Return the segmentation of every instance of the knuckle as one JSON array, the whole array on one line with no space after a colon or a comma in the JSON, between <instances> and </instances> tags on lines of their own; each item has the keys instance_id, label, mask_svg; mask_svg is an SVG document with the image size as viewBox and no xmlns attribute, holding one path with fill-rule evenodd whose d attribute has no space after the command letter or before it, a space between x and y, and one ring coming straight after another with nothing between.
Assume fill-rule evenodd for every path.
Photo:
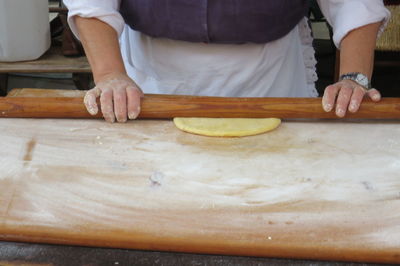
<instances>
[{"instance_id":1,"label":"knuckle","mask_svg":"<svg viewBox=\"0 0 400 266\"><path fill-rule=\"evenodd\" d=\"M341 92L343 92L348 93L353 91L353 88L349 86L345 86L341 87Z\"/></svg>"},{"instance_id":2,"label":"knuckle","mask_svg":"<svg viewBox=\"0 0 400 266\"><path fill-rule=\"evenodd\" d=\"M102 108L106 108L107 105L109 105L109 103L108 99L102 96L100 99L100 101Z\"/></svg>"},{"instance_id":3,"label":"knuckle","mask_svg":"<svg viewBox=\"0 0 400 266\"><path fill-rule=\"evenodd\" d=\"M100 96L100 101L103 102L110 100L111 96L110 98L111 95L107 93L102 93Z\"/></svg>"},{"instance_id":4,"label":"knuckle","mask_svg":"<svg viewBox=\"0 0 400 266\"><path fill-rule=\"evenodd\" d=\"M100 98L100 99L102 103L105 102L103 103L111 102L112 100L112 94L110 93L103 93Z\"/></svg>"},{"instance_id":5,"label":"knuckle","mask_svg":"<svg viewBox=\"0 0 400 266\"><path fill-rule=\"evenodd\" d=\"M363 95L366 93L367 93L367 89L365 89L365 88L361 86L357 86L355 89L355 92L358 92Z\"/></svg>"},{"instance_id":6,"label":"knuckle","mask_svg":"<svg viewBox=\"0 0 400 266\"><path fill-rule=\"evenodd\" d=\"M325 91L328 92L334 92L332 91L336 90L336 86L334 85L330 85L326 87Z\"/></svg>"},{"instance_id":7,"label":"knuckle","mask_svg":"<svg viewBox=\"0 0 400 266\"><path fill-rule=\"evenodd\" d=\"M105 104L101 106L102 113L105 115L112 115L113 113L113 109L111 105L109 104Z\"/></svg>"},{"instance_id":8,"label":"knuckle","mask_svg":"<svg viewBox=\"0 0 400 266\"><path fill-rule=\"evenodd\" d=\"M350 98L353 92L354 91L350 88L346 87L344 88L342 88L340 92L340 97L348 99L346 98Z\"/></svg>"},{"instance_id":9,"label":"knuckle","mask_svg":"<svg viewBox=\"0 0 400 266\"><path fill-rule=\"evenodd\" d=\"M118 103L126 101L126 95L118 93L119 94L115 94L114 97L114 101L118 102Z\"/></svg>"},{"instance_id":10,"label":"knuckle","mask_svg":"<svg viewBox=\"0 0 400 266\"><path fill-rule=\"evenodd\" d=\"M135 94L137 89L131 86L129 86L126 88L126 92L132 95L134 95Z\"/></svg>"}]
</instances>

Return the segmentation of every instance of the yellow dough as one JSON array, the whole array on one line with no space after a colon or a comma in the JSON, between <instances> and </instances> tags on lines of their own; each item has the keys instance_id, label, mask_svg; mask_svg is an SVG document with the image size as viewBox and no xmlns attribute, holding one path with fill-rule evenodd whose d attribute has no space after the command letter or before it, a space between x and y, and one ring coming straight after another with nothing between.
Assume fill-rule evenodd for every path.
<instances>
[{"instance_id":1,"label":"yellow dough","mask_svg":"<svg viewBox=\"0 0 400 266\"><path fill-rule=\"evenodd\" d=\"M183 131L206 136L225 137L238 137L255 135L267 132L277 128L280 124L282 120L275 118L202 118L174 118L174 123L176 127Z\"/></svg>"}]
</instances>

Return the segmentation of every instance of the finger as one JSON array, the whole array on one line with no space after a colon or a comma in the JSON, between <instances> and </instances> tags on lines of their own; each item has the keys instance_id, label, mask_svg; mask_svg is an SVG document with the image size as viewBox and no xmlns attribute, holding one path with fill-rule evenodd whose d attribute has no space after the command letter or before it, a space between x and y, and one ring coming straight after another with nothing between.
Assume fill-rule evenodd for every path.
<instances>
[{"instance_id":1,"label":"finger","mask_svg":"<svg viewBox=\"0 0 400 266\"><path fill-rule=\"evenodd\" d=\"M131 87L133 86L126 88L126 92L128 100L127 102L128 106L128 115L129 119L133 119L132 120L137 118L141 110L140 103L143 96L143 94L141 90L135 87Z\"/></svg>"},{"instance_id":2,"label":"finger","mask_svg":"<svg viewBox=\"0 0 400 266\"><path fill-rule=\"evenodd\" d=\"M339 117L344 117L348 108L349 103L353 92L353 88L346 86L341 88L339 92L336 104L336 115Z\"/></svg>"},{"instance_id":3,"label":"finger","mask_svg":"<svg viewBox=\"0 0 400 266\"><path fill-rule=\"evenodd\" d=\"M340 88L340 86L336 85L331 85L327 87L326 87L322 100L323 109L327 112L330 112L333 108L336 98Z\"/></svg>"},{"instance_id":4,"label":"finger","mask_svg":"<svg viewBox=\"0 0 400 266\"><path fill-rule=\"evenodd\" d=\"M126 90L122 89L114 89L113 93L114 107L114 112L118 122L122 122L123 123L127 121L127 99Z\"/></svg>"},{"instance_id":5,"label":"finger","mask_svg":"<svg viewBox=\"0 0 400 266\"><path fill-rule=\"evenodd\" d=\"M103 116L107 122L111 122L111 123L115 122L115 117L113 107L113 94L112 90L108 89L104 89L100 97L101 107L101 109Z\"/></svg>"},{"instance_id":6,"label":"finger","mask_svg":"<svg viewBox=\"0 0 400 266\"><path fill-rule=\"evenodd\" d=\"M367 93L370 98L375 102L377 102L381 100L381 95L379 91L375 89L369 89Z\"/></svg>"},{"instance_id":7,"label":"finger","mask_svg":"<svg viewBox=\"0 0 400 266\"><path fill-rule=\"evenodd\" d=\"M357 86L353 91L350 102L348 110L353 113L357 112L365 95L366 91L363 87L359 86Z\"/></svg>"},{"instance_id":8,"label":"finger","mask_svg":"<svg viewBox=\"0 0 400 266\"><path fill-rule=\"evenodd\" d=\"M87 92L85 95L84 99L84 103L86 107L86 108L91 115L96 115L98 112L97 98L101 95L101 91L99 88L95 87Z\"/></svg>"}]
</instances>

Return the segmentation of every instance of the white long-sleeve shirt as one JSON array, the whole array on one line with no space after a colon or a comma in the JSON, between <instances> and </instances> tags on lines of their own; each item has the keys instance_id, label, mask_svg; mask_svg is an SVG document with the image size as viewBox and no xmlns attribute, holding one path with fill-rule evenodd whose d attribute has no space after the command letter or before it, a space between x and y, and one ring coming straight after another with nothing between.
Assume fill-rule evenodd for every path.
<instances>
[{"instance_id":1,"label":"white long-sleeve shirt","mask_svg":"<svg viewBox=\"0 0 400 266\"><path fill-rule=\"evenodd\" d=\"M129 75L141 88L146 93L200 95L242 97L316 97L317 93L314 84L317 79L311 33L306 19L302 20L290 33L278 40L264 44L215 44L193 43L162 38L153 38L133 30L125 24L123 19L118 10L121 0L63 0L69 10L69 23L72 31L79 37L73 17L78 16L98 19L113 27L120 37L121 50L126 69ZM381 32L390 15L389 11L384 7L382 0L319 0L320 8L333 28L334 32L333 38L336 46L339 47L341 40L351 31L359 27L373 23L382 21Z\"/></svg>"}]
</instances>

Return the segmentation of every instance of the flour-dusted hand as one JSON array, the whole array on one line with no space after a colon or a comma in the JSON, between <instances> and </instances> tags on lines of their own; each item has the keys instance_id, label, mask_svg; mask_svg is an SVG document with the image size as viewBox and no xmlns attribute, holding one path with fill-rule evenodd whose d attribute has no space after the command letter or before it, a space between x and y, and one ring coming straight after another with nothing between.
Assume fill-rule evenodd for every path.
<instances>
[{"instance_id":1,"label":"flour-dusted hand","mask_svg":"<svg viewBox=\"0 0 400 266\"><path fill-rule=\"evenodd\" d=\"M338 117L345 117L347 110L352 113L357 112L365 96L368 95L373 101L377 102L381 100L381 95L379 91L375 89L368 90L360 85L356 82L351 80L342 80L332 85L328 86L325 90L322 101L323 109L327 112L331 112L335 107L335 112Z\"/></svg>"},{"instance_id":2,"label":"flour-dusted hand","mask_svg":"<svg viewBox=\"0 0 400 266\"><path fill-rule=\"evenodd\" d=\"M140 100L143 95L142 91L134 81L129 77L125 68L120 49L118 37L118 33L114 28L100 20L95 18L87 18L76 16L74 19L82 41L87 57L92 69L94 79L96 86L92 90L88 91L84 99L85 106L90 114L94 115L98 113L99 109L96 99L100 97L101 111L106 121L113 123L116 119L119 122L125 122L129 119L136 119L140 112Z\"/></svg>"},{"instance_id":3,"label":"flour-dusted hand","mask_svg":"<svg viewBox=\"0 0 400 266\"><path fill-rule=\"evenodd\" d=\"M347 111L354 113L358 111L363 100L366 94L375 102L380 101L381 97L380 93L375 89L370 89L373 70L374 58L374 54L377 36L383 22L378 20L378 22L357 28L349 32L340 42L340 54L339 67L340 81L326 88L323 97L322 104L325 111L329 112L334 109L338 117L344 117Z\"/></svg>"},{"instance_id":4,"label":"flour-dusted hand","mask_svg":"<svg viewBox=\"0 0 400 266\"><path fill-rule=\"evenodd\" d=\"M141 90L132 79L129 78L126 74L120 73L113 73L103 77L97 82L96 87L88 91L85 96L84 101L86 107L89 113L93 115L97 114L99 110L97 103L97 98L100 97L101 109L103 116L106 121L113 123L115 119L119 122L126 122L128 118L131 119L136 119L140 112L140 100L143 95Z\"/></svg>"}]
</instances>

